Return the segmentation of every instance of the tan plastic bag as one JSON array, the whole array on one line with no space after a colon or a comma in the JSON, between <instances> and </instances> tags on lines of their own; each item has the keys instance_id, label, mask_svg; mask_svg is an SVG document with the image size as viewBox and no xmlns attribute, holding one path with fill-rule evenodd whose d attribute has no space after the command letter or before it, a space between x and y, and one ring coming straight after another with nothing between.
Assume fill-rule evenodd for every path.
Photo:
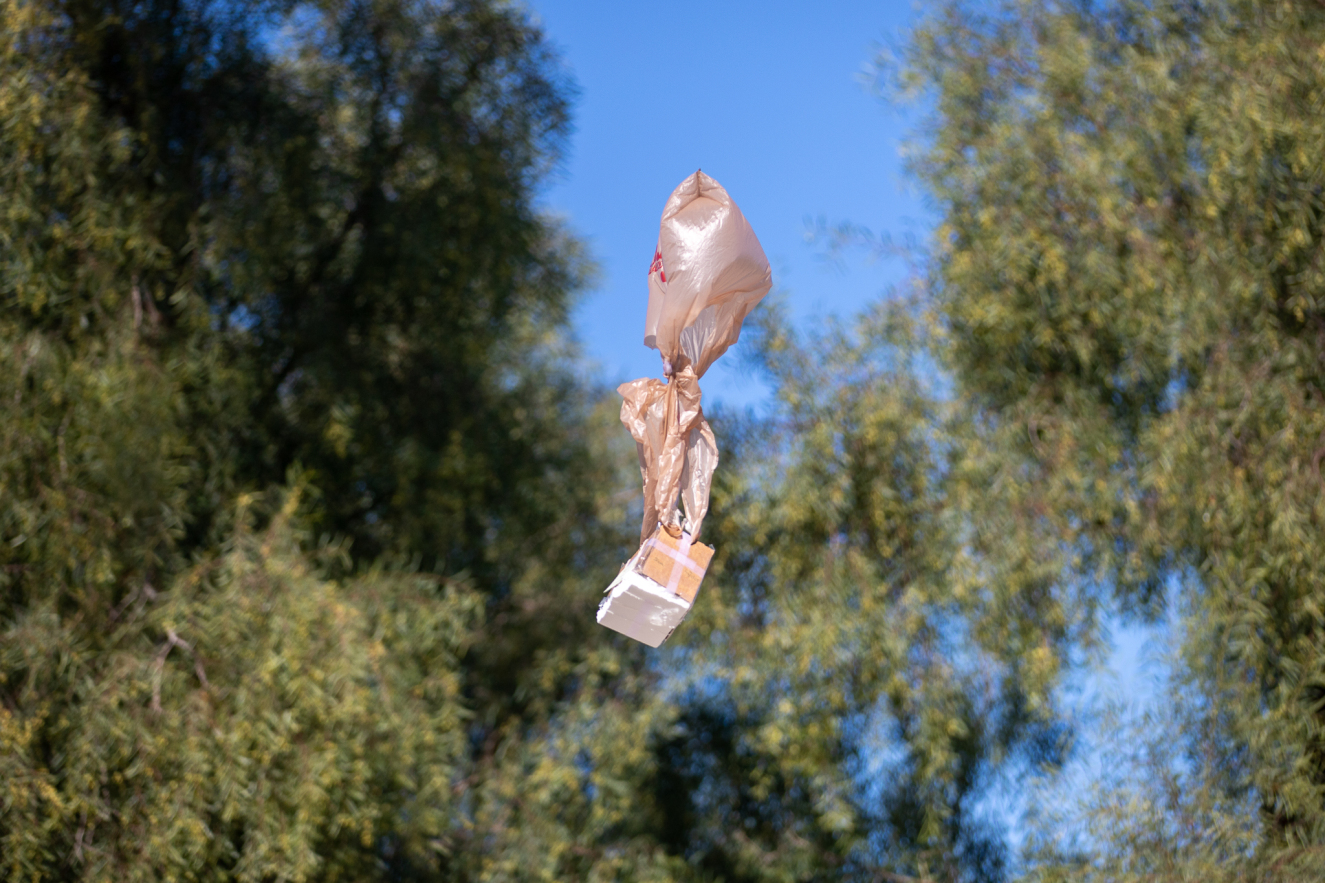
<instances>
[{"instance_id":1,"label":"tan plastic bag","mask_svg":"<svg viewBox=\"0 0 1325 883\"><path fill-rule=\"evenodd\" d=\"M649 274L649 296L644 343L660 350L668 383L647 377L621 385L618 390L624 400L620 417L636 441L644 484L643 542L660 523L674 537L683 530L676 504L679 493L685 509L684 531L696 540L707 511L712 478L718 459L716 441L700 407L701 393L698 381L712 363L738 339L744 317L771 290L771 269L753 230L729 195L714 179L698 171L674 190L664 209L657 248Z\"/></svg>"}]
</instances>

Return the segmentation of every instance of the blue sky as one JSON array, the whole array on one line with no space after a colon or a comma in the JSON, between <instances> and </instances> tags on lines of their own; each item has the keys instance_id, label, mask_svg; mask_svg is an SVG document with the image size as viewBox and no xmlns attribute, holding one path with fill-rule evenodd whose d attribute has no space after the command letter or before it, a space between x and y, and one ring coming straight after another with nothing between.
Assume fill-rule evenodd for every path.
<instances>
[{"instance_id":1,"label":"blue sky","mask_svg":"<svg viewBox=\"0 0 1325 883\"><path fill-rule=\"evenodd\" d=\"M647 4L577 0L533 0L529 3L581 89L574 114L576 127L565 166L544 196L544 207L563 216L590 247L602 273L575 313L575 327L589 356L598 363L602 379L612 383L661 373L658 355L642 345L647 269L654 250L662 207L673 188L698 167L718 179L739 204L759 236L773 268L775 289L785 293L795 320L809 322L828 313L848 317L907 276L902 260L853 260L843 267L824 261L821 248L806 242L807 220L850 221L900 240L925 237L934 222L917 190L906 183L900 149L917 113L891 107L869 91L867 69L881 46L898 45L915 14L912 4L823 0L817 3L700 2L692 0ZM741 349L737 346L704 378L704 400L739 406L757 403L765 393L757 378L737 369Z\"/></svg>"}]
</instances>

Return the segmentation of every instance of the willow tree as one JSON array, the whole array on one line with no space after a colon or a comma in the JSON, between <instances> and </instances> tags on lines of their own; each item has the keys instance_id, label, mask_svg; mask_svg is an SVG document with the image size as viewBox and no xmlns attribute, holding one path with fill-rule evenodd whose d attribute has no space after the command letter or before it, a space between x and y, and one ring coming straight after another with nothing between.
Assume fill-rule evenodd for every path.
<instances>
[{"instance_id":1,"label":"willow tree","mask_svg":"<svg viewBox=\"0 0 1325 883\"><path fill-rule=\"evenodd\" d=\"M928 282L956 394L977 410L978 443L995 465L984 493L973 497L978 548L1025 597L1077 587L1082 605L1111 606L1145 617L1174 602L1183 613L1182 691L1193 713L1171 800L1153 800L1147 836L1122 836L1087 861L1115 873L1241 873L1249 859L1259 869L1302 875L1325 831L1325 758L1320 737L1325 670L1322 440L1325 436L1324 169L1321 162L1324 11L1316 2L1186 2L1074 4L1027 2L983 8L950 3L917 32L901 82L934 97L934 113L915 166L942 211ZM1259 810L1240 816L1251 837L1212 822L1249 798Z\"/></svg>"},{"instance_id":2,"label":"willow tree","mask_svg":"<svg viewBox=\"0 0 1325 883\"><path fill-rule=\"evenodd\" d=\"M584 268L576 243L533 208L533 193L565 137L569 84L525 13L494 3L52 2L0 5L0 515L0 859L7 879L337 879L435 869L465 826L470 770L543 720L593 619L580 561L616 558L616 534L597 529L598 489L616 487L598 468L592 406L570 369L564 316Z\"/></svg>"}]
</instances>

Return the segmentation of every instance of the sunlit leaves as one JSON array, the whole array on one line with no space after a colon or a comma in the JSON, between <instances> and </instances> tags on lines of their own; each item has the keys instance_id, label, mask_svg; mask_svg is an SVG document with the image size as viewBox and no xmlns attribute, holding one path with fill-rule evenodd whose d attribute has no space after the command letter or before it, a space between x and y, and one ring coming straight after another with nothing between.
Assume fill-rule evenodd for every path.
<instances>
[{"instance_id":1,"label":"sunlit leaves","mask_svg":"<svg viewBox=\"0 0 1325 883\"><path fill-rule=\"evenodd\" d=\"M919 32L906 79L911 89L927 83L938 101L934 127L915 164L945 212L929 277L957 393L976 407L976 436L993 471L976 527L1000 525L980 547L987 563L1009 576L1039 566L1043 589L1080 614L1114 597L1123 610L1146 615L1163 608L1165 582L1180 578L1189 591L1181 684L1228 707L1215 729L1246 751L1228 756L1228 776L1256 787L1269 850L1319 842L1325 799L1314 687L1320 667L1320 448L1325 416L1321 403L1320 235L1325 181L1320 174L1323 11L1303 3L1117 3L1088 6L1024 2L983 9L948 7Z\"/></svg>"}]
</instances>

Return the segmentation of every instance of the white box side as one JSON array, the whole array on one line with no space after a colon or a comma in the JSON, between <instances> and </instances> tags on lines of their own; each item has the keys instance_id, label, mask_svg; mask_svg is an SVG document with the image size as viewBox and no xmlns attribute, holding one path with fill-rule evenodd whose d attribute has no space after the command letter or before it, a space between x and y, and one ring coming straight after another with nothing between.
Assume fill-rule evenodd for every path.
<instances>
[{"instance_id":1,"label":"white box side","mask_svg":"<svg viewBox=\"0 0 1325 883\"><path fill-rule=\"evenodd\" d=\"M598 609L597 620L600 624L654 648L660 646L690 610L691 604L627 565L605 592L606 596Z\"/></svg>"}]
</instances>

